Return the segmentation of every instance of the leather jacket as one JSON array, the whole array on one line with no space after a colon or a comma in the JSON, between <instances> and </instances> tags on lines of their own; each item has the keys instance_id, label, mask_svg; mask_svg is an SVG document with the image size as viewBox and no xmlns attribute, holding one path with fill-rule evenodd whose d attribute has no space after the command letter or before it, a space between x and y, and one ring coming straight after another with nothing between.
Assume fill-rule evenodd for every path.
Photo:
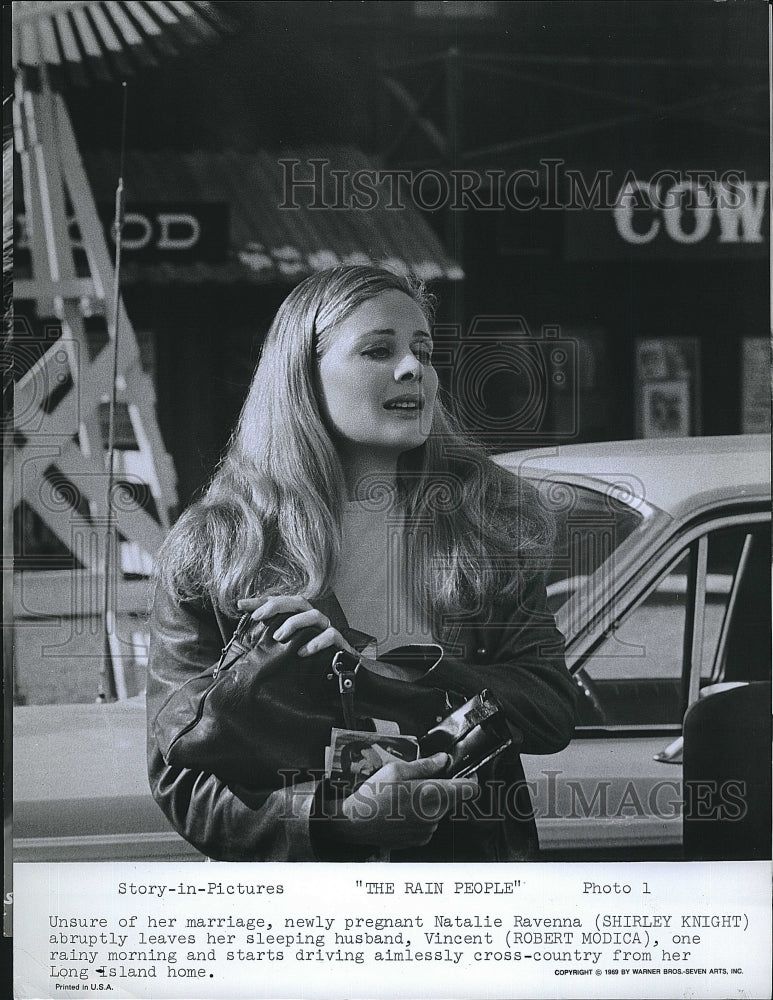
<instances>
[{"instance_id":1,"label":"leather jacket","mask_svg":"<svg viewBox=\"0 0 773 1000\"><path fill-rule=\"evenodd\" d=\"M515 606L495 607L485 621L470 621L458 626L442 641L445 657L430 671L433 686L471 696L485 687L492 691L503 707L514 738L512 746L479 771L480 795L463 818L443 819L428 846L391 852L393 861L521 861L532 857L538 848L536 829L519 753L550 754L566 747L574 728L577 689L564 664L564 641L548 608L541 576L530 578ZM149 780L152 794L175 829L202 853L217 860L260 861L367 860L373 851L331 841L325 821L318 816L319 782L307 782L263 793L227 784L215 775L167 765L160 751L153 728L160 708L180 685L214 665L237 623L213 610L204 599L180 602L158 589L151 618L151 642L147 692ZM358 644L334 595L315 603L353 646Z\"/></svg>"}]
</instances>

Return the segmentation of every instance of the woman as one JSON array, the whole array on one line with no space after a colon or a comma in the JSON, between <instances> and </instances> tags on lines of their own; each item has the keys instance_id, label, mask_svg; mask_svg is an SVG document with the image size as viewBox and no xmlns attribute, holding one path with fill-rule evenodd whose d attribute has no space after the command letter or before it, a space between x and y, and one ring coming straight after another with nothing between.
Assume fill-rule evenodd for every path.
<instances>
[{"instance_id":1,"label":"woman","mask_svg":"<svg viewBox=\"0 0 773 1000\"><path fill-rule=\"evenodd\" d=\"M530 490L485 458L456 432L438 396L438 375L432 365L431 302L421 286L377 267L337 267L304 280L286 299L274 320L229 449L202 499L178 520L161 553L154 609L148 696L150 782L155 798L176 829L204 853L223 860L347 860L391 854L393 860L524 860L536 849L536 832L518 752L552 753L566 746L574 725L575 689L563 663L563 640L549 612L541 577L525 569L543 559L550 529ZM156 720L162 706L173 702L183 683L215 664L241 613L258 624L270 622L275 643L288 644L303 631L298 657L332 658L336 650L362 651L371 670L469 697L487 687L504 707L514 744L469 779L447 776L448 755L388 763L333 809L325 808L319 779L258 790L164 760ZM440 644L444 654L427 675L414 665L385 664L383 652L414 642ZM281 739L304 741L303 726Z\"/></svg>"}]
</instances>

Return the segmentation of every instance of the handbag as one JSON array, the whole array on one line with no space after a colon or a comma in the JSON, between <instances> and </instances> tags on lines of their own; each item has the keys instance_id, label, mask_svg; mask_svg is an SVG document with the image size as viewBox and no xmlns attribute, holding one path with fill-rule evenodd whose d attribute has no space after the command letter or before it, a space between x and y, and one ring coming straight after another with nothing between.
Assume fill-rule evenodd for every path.
<instances>
[{"instance_id":1,"label":"handbag","mask_svg":"<svg viewBox=\"0 0 773 1000\"><path fill-rule=\"evenodd\" d=\"M298 657L297 650L319 632L314 626L297 631L286 644L275 641L272 634L289 615L276 615L251 639L247 637L253 624L249 615L244 615L216 666L188 680L169 696L152 724L160 752L168 765L214 774L226 783L260 792L319 778L324 770L324 753L333 727L377 731L380 719L397 723L401 732L419 738L464 702L467 696L450 692L419 680L412 682L387 677L368 669L362 661L342 651L327 649L307 657ZM440 646L403 646L382 658L383 662L410 663L426 673L443 657Z\"/></svg>"}]
</instances>

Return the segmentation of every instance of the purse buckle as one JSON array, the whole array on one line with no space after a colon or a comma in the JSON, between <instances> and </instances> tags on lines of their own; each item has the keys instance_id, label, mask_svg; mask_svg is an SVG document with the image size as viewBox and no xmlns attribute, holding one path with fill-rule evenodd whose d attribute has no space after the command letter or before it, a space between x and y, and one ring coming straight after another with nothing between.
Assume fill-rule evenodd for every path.
<instances>
[{"instance_id":1,"label":"purse buckle","mask_svg":"<svg viewBox=\"0 0 773 1000\"><path fill-rule=\"evenodd\" d=\"M346 650L340 650L336 653L332 663L332 669L334 673L338 678L339 684L339 690L342 694L353 695L354 691L356 673L359 668L361 661L359 657L354 656Z\"/></svg>"},{"instance_id":2,"label":"purse buckle","mask_svg":"<svg viewBox=\"0 0 773 1000\"><path fill-rule=\"evenodd\" d=\"M350 729L356 729L354 710L355 676L361 662L360 658L344 650L339 650L334 657L332 664L332 671L338 678L342 709L346 727Z\"/></svg>"}]
</instances>

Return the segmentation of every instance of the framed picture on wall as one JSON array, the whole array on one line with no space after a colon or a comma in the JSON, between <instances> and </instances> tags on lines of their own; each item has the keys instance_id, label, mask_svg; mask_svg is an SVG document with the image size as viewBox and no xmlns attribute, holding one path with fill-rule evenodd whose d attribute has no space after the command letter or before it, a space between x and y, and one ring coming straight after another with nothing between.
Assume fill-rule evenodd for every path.
<instances>
[{"instance_id":1,"label":"framed picture on wall","mask_svg":"<svg viewBox=\"0 0 773 1000\"><path fill-rule=\"evenodd\" d=\"M690 385L688 379L673 379L647 382L642 387L642 436L646 438L688 437L691 431L690 408L691 410Z\"/></svg>"},{"instance_id":2,"label":"framed picture on wall","mask_svg":"<svg viewBox=\"0 0 773 1000\"><path fill-rule=\"evenodd\" d=\"M741 429L742 433L770 433L771 427L770 389L771 351L770 340L760 337L744 337L742 341L742 379L741 390L742 422Z\"/></svg>"},{"instance_id":3,"label":"framed picture on wall","mask_svg":"<svg viewBox=\"0 0 773 1000\"><path fill-rule=\"evenodd\" d=\"M697 338L676 337L672 338L640 338L636 344L636 376L635 380L636 430L637 436L645 438L657 438L699 435L701 431L700 390L700 348Z\"/></svg>"}]
</instances>

